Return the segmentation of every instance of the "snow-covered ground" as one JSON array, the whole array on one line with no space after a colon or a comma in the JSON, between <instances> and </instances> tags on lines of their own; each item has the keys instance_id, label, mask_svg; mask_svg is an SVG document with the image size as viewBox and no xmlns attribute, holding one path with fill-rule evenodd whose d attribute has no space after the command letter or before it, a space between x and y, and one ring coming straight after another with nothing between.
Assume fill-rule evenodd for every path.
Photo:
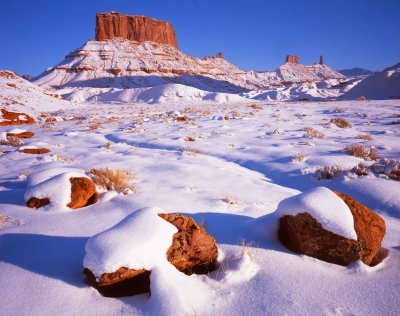
<instances>
[{"instance_id":1,"label":"snow-covered ground","mask_svg":"<svg viewBox=\"0 0 400 316\"><path fill-rule=\"evenodd\" d=\"M357 177L351 169L362 162L368 165L375 163L345 154L344 147L354 143L375 146L380 156L389 159L400 160L400 124L392 124L400 119L400 102L396 100L387 101L290 103L242 102L230 103L198 102L184 101L157 104L75 104L57 112L57 122L20 127L36 133L32 139L23 139L24 145L49 148L52 152L41 155L29 155L18 152L18 147L0 145L0 213L6 216L8 223L0 228L0 315L105 315L142 314L163 315L397 315L400 305L400 182L372 172L363 177ZM156 207L168 212L190 214L215 237L220 251L219 268L208 275L190 277L176 272L167 263L152 272L152 294L120 298L106 298L87 285L82 272L86 243L90 237L110 228L132 213L147 207ZM300 193L321 186L350 195L386 219L387 233L382 245L389 250L389 256L380 264L372 268L358 262L347 267L326 263L313 258L293 253L279 243L276 234L278 216L281 212L278 206L307 205L313 199L291 198ZM29 174L53 168L71 168L85 170L101 167L129 169L134 171L137 193L102 192L96 204L77 210L56 209L53 205L43 209L26 208L24 197L38 175L27 178ZM341 172L332 180L318 180L315 176L318 168L334 165ZM339 128L330 121L334 118L343 118L351 124L352 128ZM305 131L308 126L322 132L324 137L312 138L313 133ZM355 234L344 221L345 234ZM373 140L363 140L358 136L369 134ZM326 203L337 206L337 200L327 199ZM176 116L186 116L186 121L177 121ZM0 127L1 134L12 128ZM328 225L338 219L328 217ZM327 213L327 205L319 201Z\"/></svg>"}]
</instances>

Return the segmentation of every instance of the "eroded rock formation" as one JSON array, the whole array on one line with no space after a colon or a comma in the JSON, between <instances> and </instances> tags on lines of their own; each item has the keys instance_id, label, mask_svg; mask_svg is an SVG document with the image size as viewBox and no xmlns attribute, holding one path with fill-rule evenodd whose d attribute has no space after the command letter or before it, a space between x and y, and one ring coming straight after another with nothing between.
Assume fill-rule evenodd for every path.
<instances>
[{"instance_id":1,"label":"eroded rock formation","mask_svg":"<svg viewBox=\"0 0 400 316\"><path fill-rule=\"evenodd\" d=\"M141 42L150 41L163 44L167 44L176 48L178 47L175 31L171 23L142 16L129 16L117 13L118 12L113 12L109 13L100 13L96 14L96 41L102 41L109 40L117 37L134 41Z\"/></svg>"},{"instance_id":2,"label":"eroded rock formation","mask_svg":"<svg viewBox=\"0 0 400 316\"><path fill-rule=\"evenodd\" d=\"M299 57L294 55L287 55L286 60L286 62L291 63L297 64L301 63L299 61Z\"/></svg>"}]
</instances>

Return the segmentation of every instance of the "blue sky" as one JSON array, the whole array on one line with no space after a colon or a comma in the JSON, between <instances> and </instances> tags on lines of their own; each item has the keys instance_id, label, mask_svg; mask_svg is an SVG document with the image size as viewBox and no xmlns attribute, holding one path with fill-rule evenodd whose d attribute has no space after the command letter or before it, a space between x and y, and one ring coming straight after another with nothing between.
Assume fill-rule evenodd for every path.
<instances>
[{"instance_id":1,"label":"blue sky","mask_svg":"<svg viewBox=\"0 0 400 316\"><path fill-rule=\"evenodd\" d=\"M94 37L95 23L95 13L114 10L125 14L144 15L168 21L174 25L181 50L189 55L201 57L223 51L226 59L244 69L265 70L275 70L283 61L286 54L295 54L300 56L301 63L310 64L317 61L320 54L324 55L327 64L337 69L357 67L379 70L400 62L400 0L277 0L273 1L263 0L167 0L7 0L0 0L0 28L1 32L0 69L9 69L19 73L37 75L47 68L60 62L66 54L79 47L88 39Z\"/></svg>"}]
</instances>

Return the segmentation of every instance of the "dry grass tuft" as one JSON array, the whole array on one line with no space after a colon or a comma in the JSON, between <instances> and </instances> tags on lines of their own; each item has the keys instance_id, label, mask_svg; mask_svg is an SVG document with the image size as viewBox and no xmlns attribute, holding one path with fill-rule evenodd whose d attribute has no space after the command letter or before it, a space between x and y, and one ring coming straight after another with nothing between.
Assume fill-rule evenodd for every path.
<instances>
[{"instance_id":1,"label":"dry grass tuft","mask_svg":"<svg viewBox=\"0 0 400 316\"><path fill-rule=\"evenodd\" d=\"M185 147L184 149L183 147L183 153L189 156L191 156L195 157L199 155L200 153L201 155L201 150L200 150L196 148L189 147Z\"/></svg>"},{"instance_id":2,"label":"dry grass tuft","mask_svg":"<svg viewBox=\"0 0 400 316\"><path fill-rule=\"evenodd\" d=\"M335 165L330 165L332 166L324 166L316 170L316 171L315 175L318 180L322 180L323 179L328 180L332 179L336 177L340 174L341 171L339 166Z\"/></svg>"},{"instance_id":3,"label":"dry grass tuft","mask_svg":"<svg viewBox=\"0 0 400 316\"><path fill-rule=\"evenodd\" d=\"M338 127L341 128L351 128L352 126L348 121L343 118L339 118L341 117L337 118L334 118L329 121L334 124Z\"/></svg>"},{"instance_id":4,"label":"dry grass tuft","mask_svg":"<svg viewBox=\"0 0 400 316\"><path fill-rule=\"evenodd\" d=\"M17 147L22 146L24 144L21 140L20 138L12 136L8 136L7 135L6 140L2 140L0 141L0 145L4 145L8 146Z\"/></svg>"},{"instance_id":5,"label":"dry grass tuft","mask_svg":"<svg viewBox=\"0 0 400 316\"><path fill-rule=\"evenodd\" d=\"M298 152L300 153L295 154L293 158L292 157L292 162L304 162L308 157L308 155L302 152Z\"/></svg>"},{"instance_id":6,"label":"dry grass tuft","mask_svg":"<svg viewBox=\"0 0 400 316\"><path fill-rule=\"evenodd\" d=\"M131 183L132 179L136 179L134 172L132 170L116 169L114 170L107 168L94 169L94 168L89 170L89 173L93 180L95 184L107 190L114 190L119 192L123 192L125 194L129 193L129 191L136 192L136 187Z\"/></svg>"},{"instance_id":7,"label":"dry grass tuft","mask_svg":"<svg viewBox=\"0 0 400 316\"><path fill-rule=\"evenodd\" d=\"M344 148L344 150L347 154L364 159L364 160L369 161L373 160L374 161L379 160L380 157L379 157L377 149L374 147L367 148L365 145L361 144L350 144Z\"/></svg>"},{"instance_id":8,"label":"dry grass tuft","mask_svg":"<svg viewBox=\"0 0 400 316\"><path fill-rule=\"evenodd\" d=\"M23 224L23 222L19 220L16 220L12 218L0 213L0 229L9 226L17 226Z\"/></svg>"},{"instance_id":9,"label":"dry grass tuft","mask_svg":"<svg viewBox=\"0 0 400 316\"><path fill-rule=\"evenodd\" d=\"M371 136L373 135L367 134L360 134L356 137L359 139L365 140L368 141L372 141L375 139Z\"/></svg>"},{"instance_id":10,"label":"dry grass tuft","mask_svg":"<svg viewBox=\"0 0 400 316\"><path fill-rule=\"evenodd\" d=\"M306 133L303 136L303 137L308 138L312 138L323 139L325 138L325 134L312 127L307 127L304 129Z\"/></svg>"}]
</instances>

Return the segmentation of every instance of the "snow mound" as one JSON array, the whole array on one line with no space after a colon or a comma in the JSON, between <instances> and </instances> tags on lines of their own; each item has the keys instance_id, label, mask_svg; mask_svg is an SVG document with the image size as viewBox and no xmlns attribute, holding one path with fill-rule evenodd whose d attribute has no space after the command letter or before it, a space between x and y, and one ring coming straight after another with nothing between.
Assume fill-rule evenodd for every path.
<instances>
[{"instance_id":1,"label":"snow mound","mask_svg":"<svg viewBox=\"0 0 400 316\"><path fill-rule=\"evenodd\" d=\"M40 199L49 198L50 203L40 208L43 211L50 211L54 212L61 211L66 211L70 210L66 205L71 202L71 187L70 178L77 177L84 177L88 178L85 174L83 170L70 168L54 168L32 174L28 176L27 181L28 184L24 196L25 203L26 202L33 197Z\"/></svg>"},{"instance_id":2,"label":"snow mound","mask_svg":"<svg viewBox=\"0 0 400 316\"><path fill-rule=\"evenodd\" d=\"M384 71L373 74L369 76L364 79L357 85L356 85L346 93L343 95L343 99L355 99L361 96L364 96L368 99L378 100L381 99L400 99L400 63L390 67L386 68Z\"/></svg>"},{"instance_id":3,"label":"snow mound","mask_svg":"<svg viewBox=\"0 0 400 316\"><path fill-rule=\"evenodd\" d=\"M286 215L291 215L293 216L299 213L307 212L321 224L323 228L336 234L352 240L357 240L357 235L354 229L354 219L350 210L343 200L330 190L324 187L317 187L295 196L289 198L281 202L278 207L278 211L279 217Z\"/></svg>"},{"instance_id":4,"label":"snow mound","mask_svg":"<svg viewBox=\"0 0 400 316\"><path fill-rule=\"evenodd\" d=\"M158 213L166 213L158 208L144 208L136 211L111 228L92 237L88 241L85 248L86 252L84 259L84 266L92 271L97 278L104 273L110 273L115 271L122 267L126 267L132 269L141 269L152 270L157 264L168 263L166 256L167 251L171 244L173 236L177 231L176 227L159 217Z\"/></svg>"},{"instance_id":5,"label":"snow mound","mask_svg":"<svg viewBox=\"0 0 400 316\"><path fill-rule=\"evenodd\" d=\"M64 96L72 102L75 103L79 103L85 101L85 100L91 103L109 103L113 102L122 103L147 103L151 104L156 103L179 102L187 102L208 101L220 103L229 102L246 101L247 99L235 94L216 92L211 92L202 90L189 86L181 84L163 84L152 87L124 89L112 88L93 88L63 89Z\"/></svg>"}]
</instances>

